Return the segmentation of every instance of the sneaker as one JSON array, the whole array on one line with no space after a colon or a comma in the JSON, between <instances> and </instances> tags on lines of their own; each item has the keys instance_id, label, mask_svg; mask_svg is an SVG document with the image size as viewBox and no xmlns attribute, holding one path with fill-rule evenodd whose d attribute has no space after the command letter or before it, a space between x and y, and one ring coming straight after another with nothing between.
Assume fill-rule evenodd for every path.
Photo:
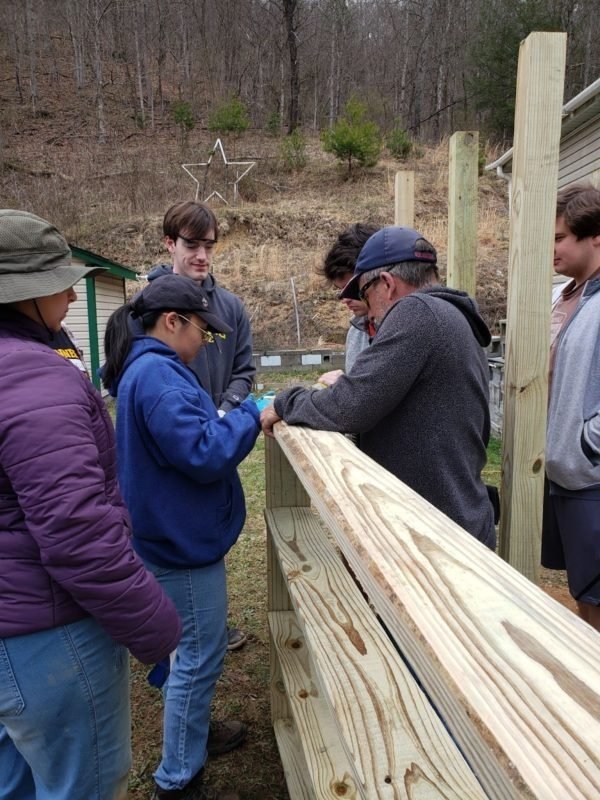
<instances>
[{"instance_id":1,"label":"sneaker","mask_svg":"<svg viewBox=\"0 0 600 800\"><path fill-rule=\"evenodd\" d=\"M232 720L225 721L211 721L209 727L209 732L207 742L207 748L208 756L213 757L227 753L241 745L245 740L247 733L247 726L240 721Z\"/></svg>"},{"instance_id":2,"label":"sneaker","mask_svg":"<svg viewBox=\"0 0 600 800\"><path fill-rule=\"evenodd\" d=\"M227 635L228 640L227 649L229 651L233 651L242 648L247 640L247 634L239 629L235 628L227 628Z\"/></svg>"}]
</instances>

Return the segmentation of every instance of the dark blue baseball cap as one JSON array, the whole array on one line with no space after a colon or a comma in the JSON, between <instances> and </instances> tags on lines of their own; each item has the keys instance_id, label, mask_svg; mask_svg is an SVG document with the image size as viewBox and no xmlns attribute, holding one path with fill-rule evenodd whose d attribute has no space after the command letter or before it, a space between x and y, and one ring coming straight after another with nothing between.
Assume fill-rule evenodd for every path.
<instances>
[{"instance_id":1,"label":"dark blue baseball cap","mask_svg":"<svg viewBox=\"0 0 600 800\"><path fill-rule=\"evenodd\" d=\"M418 232L410 228L394 226L389 226L381 229L370 237L361 250L355 266L354 275L339 294L340 299L359 299L359 279L363 274L375 269L407 261L421 261L429 266L434 266L438 262L435 249L431 252L427 250L418 249L418 241L428 241Z\"/></svg>"}]
</instances>

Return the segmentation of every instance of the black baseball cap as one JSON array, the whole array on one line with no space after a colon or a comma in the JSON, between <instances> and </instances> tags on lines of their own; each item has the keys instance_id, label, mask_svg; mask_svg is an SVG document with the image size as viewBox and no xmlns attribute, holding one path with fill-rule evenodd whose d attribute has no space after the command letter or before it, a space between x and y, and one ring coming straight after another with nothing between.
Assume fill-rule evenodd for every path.
<instances>
[{"instance_id":1,"label":"black baseball cap","mask_svg":"<svg viewBox=\"0 0 600 800\"><path fill-rule=\"evenodd\" d=\"M232 332L232 328L211 311L211 304L207 293L197 282L190 278L173 274L167 274L154 279L131 301L131 316L135 318L153 311L172 311L194 313L206 322L210 329L218 333L228 334Z\"/></svg>"}]
</instances>

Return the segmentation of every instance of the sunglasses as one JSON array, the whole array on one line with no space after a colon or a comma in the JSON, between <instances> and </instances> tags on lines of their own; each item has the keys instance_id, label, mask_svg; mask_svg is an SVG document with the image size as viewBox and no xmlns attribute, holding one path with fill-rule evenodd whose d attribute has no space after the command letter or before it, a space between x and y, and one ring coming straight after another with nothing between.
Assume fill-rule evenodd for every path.
<instances>
[{"instance_id":1,"label":"sunglasses","mask_svg":"<svg viewBox=\"0 0 600 800\"><path fill-rule=\"evenodd\" d=\"M183 241L185 245L188 249L198 249L199 247L203 247L210 252L216 245L216 240L212 239L190 239L180 234L176 237Z\"/></svg>"},{"instance_id":2,"label":"sunglasses","mask_svg":"<svg viewBox=\"0 0 600 800\"><path fill-rule=\"evenodd\" d=\"M225 339L226 335L222 333L218 332L213 332L202 328L190 319L183 315L178 313L177 315L180 319L184 320L201 333L206 343L210 344L215 342L215 337Z\"/></svg>"},{"instance_id":3,"label":"sunglasses","mask_svg":"<svg viewBox=\"0 0 600 800\"><path fill-rule=\"evenodd\" d=\"M363 286L359 288L358 293L358 298L362 301L368 306L367 292L371 286L381 279L381 275L380 275L366 282Z\"/></svg>"}]
</instances>

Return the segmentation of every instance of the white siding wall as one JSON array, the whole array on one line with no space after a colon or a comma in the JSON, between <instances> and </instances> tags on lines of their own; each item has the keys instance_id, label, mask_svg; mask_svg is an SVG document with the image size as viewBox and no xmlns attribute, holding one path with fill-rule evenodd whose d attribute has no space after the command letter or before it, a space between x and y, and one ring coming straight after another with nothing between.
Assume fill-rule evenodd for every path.
<instances>
[{"instance_id":1,"label":"white siding wall","mask_svg":"<svg viewBox=\"0 0 600 800\"><path fill-rule=\"evenodd\" d=\"M592 180L597 184L594 173L600 170L600 116L597 116L581 129L575 131L561 142L558 183L559 188L574 182L586 180Z\"/></svg>"},{"instance_id":2,"label":"white siding wall","mask_svg":"<svg viewBox=\"0 0 600 800\"><path fill-rule=\"evenodd\" d=\"M125 302L125 281L121 278L108 273L95 277L96 299L96 311L98 326L98 338L100 353L100 361L103 361L103 341L106 324L111 313ZM74 286L78 299L71 305L65 322L72 332L83 351L86 364L90 369L90 341L88 325L88 315L86 285L85 278ZM72 263L83 263L74 259Z\"/></svg>"},{"instance_id":3,"label":"white siding wall","mask_svg":"<svg viewBox=\"0 0 600 800\"><path fill-rule=\"evenodd\" d=\"M73 334L80 348L83 350L85 362L89 370L90 362L90 346L88 324L86 285L85 279L77 283L74 288L77 294L77 300L70 307L65 322ZM72 258L72 263L81 263Z\"/></svg>"},{"instance_id":4,"label":"white siding wall","mask_svg":"<svg viewBox=\"0 0 600 800\"><path fill-rule=\"evenodd\" d=\"M97 315L98 325L98 332L102 361L102 351L104 335L106 324L112 312L125 303L125 281L121 278L110 275L103 275L96 278L95 282L96 286Z\"/></svg>"}]
</instances>

